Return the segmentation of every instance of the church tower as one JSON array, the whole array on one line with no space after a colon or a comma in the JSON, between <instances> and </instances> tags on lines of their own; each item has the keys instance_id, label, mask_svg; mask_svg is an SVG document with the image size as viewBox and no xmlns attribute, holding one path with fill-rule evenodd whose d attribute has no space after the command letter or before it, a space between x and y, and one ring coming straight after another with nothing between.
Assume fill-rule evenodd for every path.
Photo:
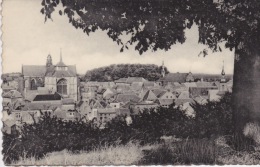
<instances>
[{"instance_id":1,"label":"church tower","mask_svg":"<svg viewBox=\"0 0 260 167\"><path fill-rule=\"evenodd\" d=\"M162 78L165 77L165 72L164 61L162 61L162 65L161 74Z\"/></svg>"},{"instance_id":2,"label":"church tower","mask_svg":"<svg viewBox=\"0 0 260 167\"><path fill-rule=\"evenodd\" d=\"M46 67L48 67L52 66L52 58L50 54L49 54L47 58Z\"/></svg>"},{"instance_id":3,"label":"church tower","mask_svg":"<svg viewBox=\"0 0 260 167\"><path fill-rule=\"evenodd\" d=\"M224 92L228 91L227 86L225 75L224 66L224 60L223 63L221 75L221 78L219 86L219 90L223 92Z\"/></svg>"}]
</instances>

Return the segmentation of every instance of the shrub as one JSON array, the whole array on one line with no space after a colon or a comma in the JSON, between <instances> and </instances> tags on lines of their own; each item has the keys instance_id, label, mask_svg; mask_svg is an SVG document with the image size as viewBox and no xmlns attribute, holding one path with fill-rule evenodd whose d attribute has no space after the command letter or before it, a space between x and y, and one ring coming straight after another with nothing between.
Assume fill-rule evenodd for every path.
<instances>
[{"instance_id":1,"label":"shrub","mask_svg":"<svg viewBox=\"0 0 260 167\"><path fill-rule=\"evenodd\" d=\"M260 129L259 125L258 125L255 123L250 123L246 124L246 125L243 131L243 133L244 135L252 139L259 145L260 145Z\"/></svg>"},{"instance_id":2,"label":"shrub","mask_svg":"<svg viewBox=\"0 0 260 167\"><path fill-rule=\"evenodd\" d=\"M184 140L175 144L173 149L174 155L175 163L186 164L186 165L191 164L215 164L216 162L217 154L217 150L214 141L206 139L191 139L189 140Z\"/></svg>"},{"instance_id":3,"label":"shrub","mask_svg":"<svg viewBox=\"0 0 260 167\"><path fill-rule=\"evenodd\" d=\"M174 155L172 150L169 146L164 144L155 149L151 150L144 150L145 154L144 156L139 163L139 165L170 165L175 163Z\"/></svg>"}]
</instances>

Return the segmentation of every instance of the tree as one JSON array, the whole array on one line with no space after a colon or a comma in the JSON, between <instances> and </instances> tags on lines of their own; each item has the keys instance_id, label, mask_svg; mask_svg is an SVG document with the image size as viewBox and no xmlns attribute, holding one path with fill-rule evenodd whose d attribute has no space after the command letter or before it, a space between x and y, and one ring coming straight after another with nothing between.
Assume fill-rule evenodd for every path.
<instances>
[{"instance_id":1,"label":"tree","mask_svg":"<svg viewBox=\"0 0 260 167\"><path fill-rule=\"evenodd\" d=\"M51 16L58 4L63 4L63 10L58 12L68 17L71 24L76 28L82 29L87 34L94 32L99 29L107 31L107 36L121 46L121 51L128 48L128 45L135 45L135 49L141 54L149 49L155 51L159 49L169 50L175 44L185 42L185 35L184 30L191 27L195 23L199 29L199 43L206 44L214 51L222 51L218 44L225 41L225 47L231 50L235 49L235 57L233 95L233 109L236 132L241 132L245 124L249 121L260 122L260 60L260 0L155 0L85 0L42 0L43 7L41 11L45 15L45 19L51 18ZM124 33L132 35L126 43L122 42L121 38Z\"/></svg>"}]
</instances>

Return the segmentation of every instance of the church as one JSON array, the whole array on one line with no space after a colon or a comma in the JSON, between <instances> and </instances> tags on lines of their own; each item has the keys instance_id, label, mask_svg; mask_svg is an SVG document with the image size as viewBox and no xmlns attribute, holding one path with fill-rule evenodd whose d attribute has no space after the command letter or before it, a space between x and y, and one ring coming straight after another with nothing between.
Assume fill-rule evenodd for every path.
<instances>
[{"instance_id":1,"label":"church","mask_svg":"<svg viewBox=\"0 0 260 167\"><path fill-rule=\"evenodd\" d=\"M22 74L24 78L24 92L36 91L42 89L43 89L47 90L49 94L53 94L56 92L62 96L62 98L70 98L74 100L75 101L77 101L78 93L78 80L76 68L76 65L67 65L63 62L62 57L61 55L60 57L60 61L55 65L53 65L51 55L48 55L46 65L22 65Z\"/></svg>"}]
</instances>

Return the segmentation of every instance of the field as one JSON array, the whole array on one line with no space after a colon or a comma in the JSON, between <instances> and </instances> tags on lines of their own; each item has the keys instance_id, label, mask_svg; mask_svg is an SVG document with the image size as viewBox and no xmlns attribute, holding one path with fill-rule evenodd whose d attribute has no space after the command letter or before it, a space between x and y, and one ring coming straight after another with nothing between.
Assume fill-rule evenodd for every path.
<instances>
[{"instance_id":1,"label":"field","mask_svg":"<svg viewBox=\"0 0 260 167\"><path fill-rule=\"evenodd\" d=\"M141 146L138 144L131 142L125 145L117 146L108 146L88 152L73 153L66 150L47 154L44 158L37 160L34 158L20 158L20 160L11 164L12 165L170 165L209 164L243 164L245 165L260 164L260 151L248 152L241 152L235 151L227 145L225 143L221 137L213 141L205 139L193 140L188 139L180 141L173 141L150 145Z\"/></svg>"}]
</instances>

